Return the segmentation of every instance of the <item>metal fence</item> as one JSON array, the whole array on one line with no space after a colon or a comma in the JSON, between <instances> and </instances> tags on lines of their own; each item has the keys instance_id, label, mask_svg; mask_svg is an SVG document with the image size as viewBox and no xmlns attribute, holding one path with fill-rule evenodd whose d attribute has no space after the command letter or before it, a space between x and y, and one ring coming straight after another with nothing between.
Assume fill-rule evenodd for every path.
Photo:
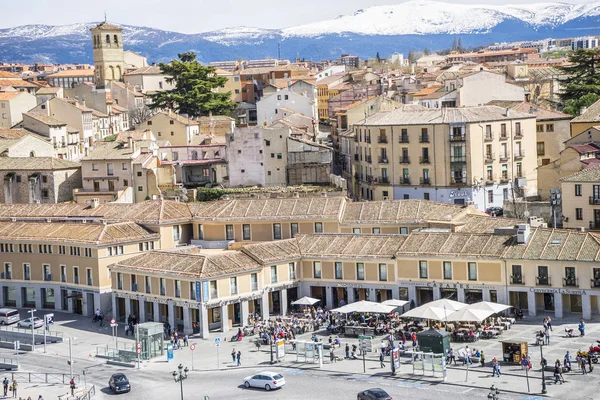
<instances>
[{"instance_id":1,"label":"metal fence","mask_svg":"<svg viewBox=\"0 0 600 400\"><path fill-rule=\"evenodd\" d=\"M19 333L31 334L31 328L21 328L17 326L0 326L0 331L3 331ZM49 330L45 332L47 336L52 336L59 337L64 339L64 333L59 331ZM33 330L36 335L44 336L44 329L38 328Z\"/></svg>"},{"instance_id":2,"label":"metal fence","mask_svg":"<svg viewBox=\"0 0 600 400\"><path fill-rule=\"evenodd\" d=\"M70 382L71 376L67 374L57 373L46 373L24 372L11 372L11 380L15 380L19 383L27 382L28 383L43 383L50 384L54 383L61 384L66 384ZM79 380L79 375L77 374L73 376L73 377L77 383Z\"/></svg>"}]
</instances>

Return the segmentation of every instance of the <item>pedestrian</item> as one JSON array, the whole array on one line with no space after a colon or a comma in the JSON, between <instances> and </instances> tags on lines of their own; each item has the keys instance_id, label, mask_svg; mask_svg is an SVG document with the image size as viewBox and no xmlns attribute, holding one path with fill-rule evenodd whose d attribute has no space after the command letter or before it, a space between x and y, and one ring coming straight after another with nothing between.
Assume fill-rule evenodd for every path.
<instances>
[{"instance_id":1,"label":"pedestrian","mask_svg":"<svg viewBox=\"0 0 600 400\"><path fill-rule=\"evenodd\" d=\"M345 358L348 359L350 358L350 347L348 343L346 343L345 348Z\"/></svg>"},{"instance_id":2,"label":"pedestrian","mask_svg":"<svg viewBox=\"0 0 600 400\"><path fill-rule=\"evenodd\" d=\"M72 377L70 381L71 395L72 396L74 396L74 391L76 387L74 379L74 377Z\"/></svg>"},{"instance_id":3,"label":"pedestrian","mask_svg":"<svg viewBox=\"0 0 600 400\"><path fill-rule=\"evenodd\" d=\"M583 319L581 319L579 325L578 324L578 329L580 332L580 336L585 336L585 324Z\"/></svg>"},{"instance_id":4,"label":"pedestrian","mask_svg":"<svg viewBox=\"0 0 600 400\"><path fill-rule=\"evenodd\" d=\"M485 368L485 356L483 351L481 351L480 356L480 361L482 369L484 366Z\"/></svg>"},{"instance_id":5,"label":"pedestrian","mask_svg":"<svg viewBox=\"0 0 600 400\"><path fill-rule=\"evenodd\" d=\"M330 357L330 362L333 363L335 359L334 349L333 345L330 345L329 353Z\"/></svg>"},{"instance_id":6,"label":"pedestrian","mask_svg":"<svg viewBox=\"0 0 600 400\"><path fill-rule=\"evenodd\" d=\"M238 351L237 354L237 366L241 366L241 351Z\"/></svg>"},{"instance_id":7,"label":"pedestrian","mask_svg":"<svg viewBox=\"0 0 600 400\"><path fill-rule=\"evenodd\" d=\"M543 329L545 332L548 328L547 318L548 317L544 318L543 323Z\"/></svg>"},{"instance_id":8,"label":"pedestrian","mask_svg":"<svg viewBox=\"0 0 600 400\"><path fill-rule=\"evenodd\" d=\"M188 347L189 343L189 337L187 333L184 337L184 346L187 347Z\"/></svg>"},{"instance_id":9,"label":"pedestrian","mask_svg":"<svg viewBox=\"0 0 600 400\"><path fill-rule=\"evenodd\" d=\"M492 377L496 376L500 377L500 365L498 359L495 357L494 356L492 363L493 370Z\"/></svg>"},{"instance_id":10,"label":"pedestrian","mask_svg":"<svg viewBox=\"0 0 600 400\"><path fill-rule=\"evenodd\" d=\"M16 380L13 379L11 386L11 389L13 393L13 398L15 398L17 397L17 393L18 385L16 381Z\"/></svg>"},{"instance_id":11,"label":"pedestrian","mask_svg":"<svg viewBox=\"0 0 600 400\"><path fill-rule=\"evenodd\" d=\"M585 357L581 356L580 358L581 364L582 373L585 374L587 374L586 365L587 361Z\"/></svg>"},{"instance_id":12,"label":"pedestrian","mask_svg":"<svg viewBox=\"0 0 600 400\"><path fill-rule=\"evenodd\" d=\"M454 365L456 365L456 358L454 352L455 351L451 348L449 349L447 360L447 364L454 362Z\"/></svg>"},{"instance_id":13,"label":"pedestrian","mask_svg":"<svg viewBox=\"0 0 600 400\"><path fill-rule=\"evenodd\" d=\"M557 359L555 363L554 370L554 384L558 383L559 381L561 385L562 385L561 366L560 361Z\"/></svg>"},{"instance_id":14,"label":"pedestrian","mask_svg":"<svg viewBox=\"0 0 600 400\"><path fill-rule=\"evenodd\" d=\"M379 360L380 358L380 364L381 368L385 368L385 363L384 361L385 357L383 349L382 349L380 353Z\"/></svg>"},{"instance_id":15,"label":"pedestrian","mask_svg":"<svg viewBox=\"0 0 600 400\"><path fill-rule=\"evenodd\" d=\"M42 396L43 395L39 395L38 400L44 400Z\"/></svg>"},{"instance_id":16,"label":"pedestrian","mask_svg":"<svg viewBox=\"0 0 600 400\"><path fill-rule=\"evenodd\" d=\"M549 315L547 318L547 324L550 331L552 331L552 323L551 318Z\"/></svg>"},{"instance_id":17,"label":"pedestrian","mask_svg":"<svg viewBox=\"0 0 600 400\"><path fill-rule=\"evenodd\" d=\"M567 351L564 357L563 363L568 372L571 372L571 357L569 353L569 351Z\"/></svg>"},{"instance_id":18,"label":"pedestrian","mask_svg":"<svg viewBox=\"0 0 600 400\"><path fill-rule=\"evenodd\" d=\"M588 350L587 357L587 362L589 366L589 372L591 373L593 371L593 367L591 358L591 354Z\"/></svg>"},{"instance_id":19,"label":"pedestrian","mask_svg":"<svg viewBox=\"0 0 600 400\"><path fill-rule=\"evenodd\" d=\"M470 364L472 364L471 357L472 354L471 351L468 346L466 346L465 351L463 363L463 365Z\"/></svg>"},{"instance_id":20,"label":"pedestrian","mask_svg":"<svg viewBox=\"0 0 600 400\"><path fill-rule=\"evenodd\" d=\"M548 328L546 328L544 334L545 335L545 339L546 345L549 345L550 343L550 332Z\"/></svg>"},{"instance_id":21,"label":"pedestrian","mask_svg":"<svg viewBox=\"0 0 600 400\"><path fill-rule=\"evenodd\" d=\"M236 360L236 352L235 348L234 348L231 353L232 359L232 360L235 364Z\"/></svg>"},{"instance_id":22,"label":"pedestrian","mask_svg":"<svg viewBox=\"0 0 600 400\"><path fill-rule=\"evenodd\" d=\"M416 332L413 332L411 337L412 341L412 346L415 347L416 347L417 343L417 339Z\"/></svg>"},{"instance_id":23,"label":"pedestrian","mask_svg":"<svg viewBox=\"0 0 600 400\"><path fill-rule=\"evenodd\" d=\"M7 395L8 390L9 386L9 382L7 378L5 377L3 381L4 397L8 396Z\"/></svg>"}]
</instances>

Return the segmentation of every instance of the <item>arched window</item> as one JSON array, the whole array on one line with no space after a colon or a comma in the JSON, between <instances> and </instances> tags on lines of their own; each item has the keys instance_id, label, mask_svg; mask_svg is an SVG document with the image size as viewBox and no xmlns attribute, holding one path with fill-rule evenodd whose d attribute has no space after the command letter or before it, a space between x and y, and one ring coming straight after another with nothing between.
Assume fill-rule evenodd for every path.
<instances>
[{"instance_id":1,"label":"arched window","mask_svg":"<svg viewBox=\"0 0 600 400\"><path fill-rule=\"evenodd\" d=\"M93 37L93 46L96 47L97 45L97 39L95 35Z\"/></svg>"},{"instance_id":2,"label":"arched window","mask_svg":"<svg viewBox=\"0 0 600 400\"><path fill-rule=\"evenodd\" d=\"M35 152L33 151L30 152L30 157L35 158Z\"/></svg>"},{"instance_id":3,"label":"arched window","mask_svg":"<svg viewBox=\"0 0 600 400\"><path fill-rule=\"evenodd\" d=\"M108 33L106 36L106 43L109 44L110 44L110 36Z\"/></svg>"},{"instance_id":4,"label":"arched window","mask_svg":"<svg viewBox=\"0 0 600 400\"><path fill-rule=\"evenodd\" d=\"M116 69L116 75L115 79L117 80L121 80L122 71L120 66L117 66Z\"/></svg>"},{"instance_id":5,"label":"arched window","mask_svg":"<svg viewBox=\"0 0 600 400\"><path fill-rule=\"evenodd\" d=\"M114 40L114 44L118 45L119 44L118 37L115 33L113 40Z\"/></svg>"},{"instance_id":6,"label":"arched window","mask_svg":"<svg viewBox=\"0 0 600 400\"><path fill-rule=\"evenodd\" d=\"M110 80L114 80L115 79L115 75L114 68L113 66L109 66L109 70L106 79Z\"/></svg>"}]
</instances>

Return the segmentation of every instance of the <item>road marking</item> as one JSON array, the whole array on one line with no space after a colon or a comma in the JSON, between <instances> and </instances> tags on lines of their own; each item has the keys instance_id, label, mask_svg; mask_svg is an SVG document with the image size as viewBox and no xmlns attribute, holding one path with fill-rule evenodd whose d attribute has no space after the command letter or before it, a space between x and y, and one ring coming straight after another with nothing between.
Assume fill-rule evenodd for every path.
<instances>
[{"instance_id":1,"label":"road marking","mask_svg":"<svg viewBox=\"0 0 600 400\"><path fill-rule=\"evenodd\" d=\"M461 393L467 393L473 390L474 390L474 388L470 388L466 390Z\"/></svg>"}]
</instances>

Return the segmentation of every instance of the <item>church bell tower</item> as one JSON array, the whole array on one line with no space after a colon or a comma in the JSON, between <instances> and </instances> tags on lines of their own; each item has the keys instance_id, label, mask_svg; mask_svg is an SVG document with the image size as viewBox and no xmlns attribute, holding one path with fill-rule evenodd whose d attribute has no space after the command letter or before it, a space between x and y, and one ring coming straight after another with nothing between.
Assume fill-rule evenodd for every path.
<instances>
[{"instance_id":1,"label":"church bell tower","mask_svg":"<svg viewBox=\"0 0 600 400\"><path fill-rule=\"evenodd\" d=\"M108 88L111 81L121 81L124 71L124 55L122 35L122 29L105 21L91 29L93 48L93 54L95 70L95 84L97 88Z\"/></svg>"}]
</instances>

